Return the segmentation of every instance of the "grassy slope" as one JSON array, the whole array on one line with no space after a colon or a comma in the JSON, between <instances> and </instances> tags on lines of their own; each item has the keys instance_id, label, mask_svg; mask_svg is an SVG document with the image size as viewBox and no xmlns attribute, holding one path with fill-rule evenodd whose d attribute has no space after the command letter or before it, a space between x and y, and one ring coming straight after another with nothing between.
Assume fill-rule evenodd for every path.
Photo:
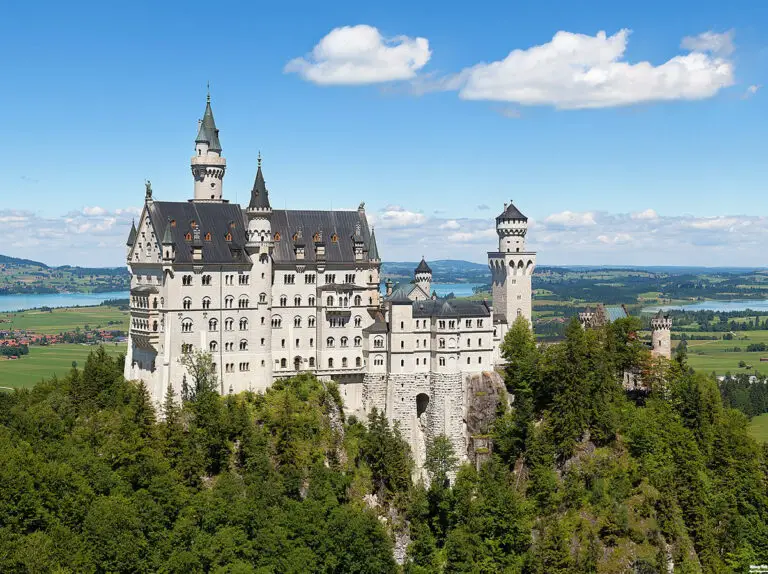
<instances>
[{"instance_id":1,"label":"grassy slope","mask_svg":"<svg viewBox=\"0 0 768 574\"><path fill-rule=\"evenodd\" d=\"M43 347L33 345L30 349L30 354L17 360L0 360L0 387L31 387L44 378L50 378L53 374L64 375L71 367L73 361L77 361L79 367L83 366L90 351L96 348L92 346L73 344L62 344ZM113 355L126 352L126 344L109 344L104 346L109 354Z\"/></svg>"},{"instance_id":2,"label":"grassy slope","mask_svg":"<svg viewBox=\"0 0 768 574\"><path fill-rule=\"evenodd\" d=\"M751 421L749 427L749 433L753 438L759 442L768 442L768 412L755 417Z\"/></svg>"},{"instance_id":3,"label":"grassy slope","mask_svg":"<svg viewBox=\"0 0 768 574\"><path fill-rule=\"evenodd\" d=\"M0 329L26 329L45 334L57 334L63 331L73 330L77 327L83 328L86 324L92 329L97 327L128 331L128 313L114 307L100 306L93 307L67 308L55 309L51 312L35 311L34 310L16 313L6 313L0 314ZM108 321L118 321L118 324L108 325Z\"/></svg>"}]
</instances>

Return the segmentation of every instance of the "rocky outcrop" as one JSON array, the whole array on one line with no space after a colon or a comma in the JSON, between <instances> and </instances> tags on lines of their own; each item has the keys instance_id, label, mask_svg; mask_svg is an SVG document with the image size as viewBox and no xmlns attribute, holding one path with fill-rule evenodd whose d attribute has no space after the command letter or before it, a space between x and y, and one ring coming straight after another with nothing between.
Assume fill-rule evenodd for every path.
<instances>
[{"instance_id":1,"label":"rocky outcrop","mask_svg":"<svg viewBox=\"0 0 768 574\"><path fill-rule=\"evenodd\" d=\"M468 440L466 453L469 460L478 465L489 458L492 446L489 435L498 410L499 403L506 400L506 391L503 379L495 370L467 376L465 401L466 407L466 413L465 417Z\"/></svg>"}]
</instances>

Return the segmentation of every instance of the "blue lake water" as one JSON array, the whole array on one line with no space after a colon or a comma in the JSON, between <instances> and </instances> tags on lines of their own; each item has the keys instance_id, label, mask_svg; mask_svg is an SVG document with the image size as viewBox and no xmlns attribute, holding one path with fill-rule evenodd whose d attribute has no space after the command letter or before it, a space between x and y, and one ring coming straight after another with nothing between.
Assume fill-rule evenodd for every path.
<instances>
[{"instance_id":1,"label":"blue lake water","mask_svg":"<svg viewBox=\"0 0 768 574\"><path fill-rule=\"evenodd\" d=\"M92 293L35 294L31 295L8 295L0 296L0 312L6 312L43 307L49 307L53 308L79 306L91 306L98 305L107 299L126 299L130 297L128 291L120 291L116 292Z\"/></svg>"},{"instance_id":2,"label":"blue lake water","mask_svg":"<svg viewBox=\"0 0 768 574\"><path fill-rule=\"evenodd\" d=\"M657 312L659 309L666 310L700 311L704 310L725 312L730 311L743 311L748 309L758 311L768 311L768 300L737 300L721 301L713 300L711 301L701 301L689 304L652 306L643 308L642 312L647 313Z\"/></svg>"}]
</instances>

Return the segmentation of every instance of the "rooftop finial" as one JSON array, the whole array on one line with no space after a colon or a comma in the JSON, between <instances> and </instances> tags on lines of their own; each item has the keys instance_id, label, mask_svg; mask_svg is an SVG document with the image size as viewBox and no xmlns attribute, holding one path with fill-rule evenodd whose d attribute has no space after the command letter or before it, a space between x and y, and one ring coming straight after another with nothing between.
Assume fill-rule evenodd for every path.
<instances>
[{"instance_id":1,"label":"rooftop finial","mask_svg":"<svg viewBox=\"0 0 768 574\"><path fill-rule=\"evenodd\" d=\"M208 81L207 84L207 103L210 103L210 81Z\"/></svg>"},{"instance_id":2,"label":"rooftop finial","mask_svg":"<svg viewBox=\"0 0 768 574\"><path fill-rule=\"evenodd\" d=\"M262 160L260 151L259 149L257 160L258 164L258 168L262 167L261 166Z\"/></svg>"}]
</instances>

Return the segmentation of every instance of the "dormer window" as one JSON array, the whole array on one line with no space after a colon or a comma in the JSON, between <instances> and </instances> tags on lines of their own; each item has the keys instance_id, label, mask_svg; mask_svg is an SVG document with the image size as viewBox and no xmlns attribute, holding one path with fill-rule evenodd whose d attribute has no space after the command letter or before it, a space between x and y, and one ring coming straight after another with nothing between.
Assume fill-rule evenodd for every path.
<instances>
[{"instance_id":1,"label":"dormer window","mask_svg":"<svg viewBox=\"0 0 768 574\"><path fill-rule=\"evenodd\" d=\"M192 234L190 232L187 232L186 236L185 234L185 240L187 241L191 241L192 239Z\"/></svg>"},{"instance_id":2,"label":"dormer window","mask_svg":"<svg viewBox=\"0 0 768 574\"><path fill-rule=\"evenodd\" d=\"M227 242L231 242L232 240L232 234L229 232L227 232L226 236L225 234L225 239Z\"/></svg>"},{"instance_id":3,"label":"dormer window","mask_svg":"<svg viewBox=\"0 0 768 574\"><path fill-rule=\"evenodd\" d=\"M292 238L294 242L298 240L298 233L294 233Z\"/></svg>"},{"instance_id":4,"label":"dormer window","mask_svg":"<svg viewBox=\"0 0 768 574\"><path fill-rule=\"evenodd\" d=\"M335 233L331 236L331 240L333 243L337 243L338 239L337 233L336 235Z\"/></svg>"},{"instance_id":5,"label":"dormer window","mask_svg":"<svg viewBox=\"0 0 768 574\"><path fill-rule=\"evenodd\" d=\"M191 220L190 225L191 228L194 229L197 227L197 224L195 220Z\"/></svg>"},{"instance_id":6,"label":"dormer window","mask_svg":"<svg viewBox=\"0 0 768 574\"><path fill-rule=\"evenodd\" d=\"M280 233L278 232L277 231L274 235L274 240L276 241L280 241Z\"/></svg>"},{"instance_id":7,"label":"dormer window","mask_svg":"<svg viewBox=\"0 0 768 574\"><path fill-rule=\"evenodd\" d=\"M211 233L209 232L208 231L205 235L205 240L207 241L211 241Z\"/></svg>"},{"instance_id":8,"label":"dormer window","mask_svg":"<svg viewBox=\"0 0 768 574\"><path fill-rule=\"evenodd\" d=\"M315 242L319 242L320 240L320 235L319 233L315 233L313 237L313 241Z\"/></svg>"},{"instance_id":9,"label":"dormer window","mask_svg":"<svg viewBox=\"0 0 768 574\"><path fill-rule=\"evenodd\" d=\"M171 219L170 222L171 227L176 227L176 221L173 219Z\"/></svg>"}]
</instances>

